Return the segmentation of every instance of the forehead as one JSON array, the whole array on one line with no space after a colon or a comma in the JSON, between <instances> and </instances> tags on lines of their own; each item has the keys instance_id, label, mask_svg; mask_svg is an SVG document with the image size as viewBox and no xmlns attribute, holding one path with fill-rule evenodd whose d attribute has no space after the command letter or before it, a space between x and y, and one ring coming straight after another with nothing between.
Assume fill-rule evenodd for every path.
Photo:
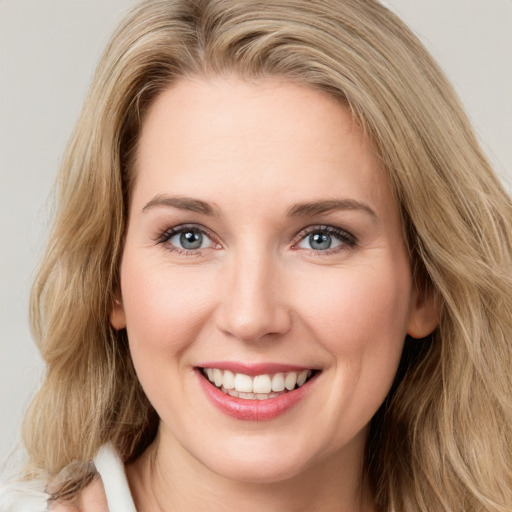
<instances>
[{"instance_id":1,"label":"forehead","mask_svg":"<svg viewBox=\"0 0 512 512\"><path fill-rule=\"evenodd\" d=\"M215 201L214 193L230 191L233 197L245 197L245 201L268 202L284 191L295 194L294 201L305 201L315 198L338 198L340 194L377 203L389 198L390 192L385 171L382 167L370 141L366 139L346 106L326 93L306 86L274 79L252 82L233 77L229 78L181 80L162 92L150 108L144 121L135 163L136 183L133 201L143 200L153 194L176 193Z\"/></svg>"}]
</instances>

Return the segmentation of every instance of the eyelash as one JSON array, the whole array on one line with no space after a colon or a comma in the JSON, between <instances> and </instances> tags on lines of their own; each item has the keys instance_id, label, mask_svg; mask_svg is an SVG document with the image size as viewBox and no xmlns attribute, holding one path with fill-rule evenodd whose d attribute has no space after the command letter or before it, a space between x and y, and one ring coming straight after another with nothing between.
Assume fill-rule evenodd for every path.
<instances>
[{"instance_id":1,"label":"eyelash","mask_svg":"<svg viewBox=\"0 0 512 512\"><path fill-rule=\"evenodd\" d=\"M198 249L193 250L189 250L177 247L168 243L170 239L176 235L190 231L194 231L202 233L204 235L214 243L219 244L215 242L215 238L209 230L202 226L194 224L184 224L170 228L157 235L155 243L164 245L166 249L177 254L187 256L199 256L202 254L202 250Z\"/></svg>"},{"instance_id":2,"label":"eyelash","mask_svg":"<svg viewBox=\"0 0 512 512\"><path fill-rule=\"evenodd\" d=\"M323 233L334 237L341 243L338 247L325 249L325 250L306 249L311 255L325 256L345 250L353 248L357 245L358 241L354 235L343 229L329 225L314 225L304 229L296 236L292 247L295 248L308 237L316 233Z\"/></svg>"},{"instance_id":3,"label":"eyelash","mask_svg":"<svg viewBox=\"0 0 512 512\"><path fill-rule=\"evenodd\" d=\"M311 254L324 256L355 247L358 242L356 237L347 231L330 225L315 225L306 228L299 232L295 237L292 246L293 250L298 250L298 244L305 240L309 236L316 233L322 233L332 236L342 243L335 248L322 250L314 249L305 249ZM158 234L155 238L155 243L164 245L166 249L177 254L187 256L198 256L202 255L202 249L187 250L168 243L170 239L176 235L190 231L200 232L220 247L211 231L202 226L194 224L185 224L170 228Z\"/></svg>"}]
</instances>

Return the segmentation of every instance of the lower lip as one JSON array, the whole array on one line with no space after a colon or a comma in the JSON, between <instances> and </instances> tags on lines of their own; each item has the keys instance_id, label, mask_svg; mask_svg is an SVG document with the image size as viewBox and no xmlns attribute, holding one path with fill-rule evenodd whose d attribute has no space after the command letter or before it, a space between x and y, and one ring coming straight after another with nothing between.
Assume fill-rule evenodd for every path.
<instances>
[{"instance_id":1,"label":"lower lip","mask_svg":"<svg viewBox=\"0 0 512 512\"><path fill-rule=\"evenodd\" d=\"M200 370L196 370L202 389L213 404L221 411L230 416L240 420L251 421L267 421L278 417L286 412L303 399L310 389L316 379L315 376L301 387L285 393L276 397L263 400L257 400L243 399L231 396L223 392L213 385L205 378Z\"/></svg>"}]
</instances>

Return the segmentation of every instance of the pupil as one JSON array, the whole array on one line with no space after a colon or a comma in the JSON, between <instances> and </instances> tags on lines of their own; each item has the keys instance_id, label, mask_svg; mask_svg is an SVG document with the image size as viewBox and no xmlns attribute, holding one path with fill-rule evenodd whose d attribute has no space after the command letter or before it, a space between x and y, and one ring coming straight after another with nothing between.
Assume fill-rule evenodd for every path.
<instances>
[{"instance_id":1,"label":"pupil","mask_svg":"<svg viewBox=\"0 0 512 512\"><path fill-rule=\"evenodd\" d=\"M325 233L316 233L311 235L310 236L310 244L313 249L319 250L323 250L328 249L331 245L332 239L330 235Z\"/></svg>"},{"instance_id":2,"label":"pupil","mask_svg":"<svg viewBox=\"0 0 512 512\"><path fill-rule=\"evenodd\" d=\"M197 249L201 247L202 243L202 234L196 231L187 231L180 234L180 242L183 248L188 249Z\"/></svg>"}]
</instances>

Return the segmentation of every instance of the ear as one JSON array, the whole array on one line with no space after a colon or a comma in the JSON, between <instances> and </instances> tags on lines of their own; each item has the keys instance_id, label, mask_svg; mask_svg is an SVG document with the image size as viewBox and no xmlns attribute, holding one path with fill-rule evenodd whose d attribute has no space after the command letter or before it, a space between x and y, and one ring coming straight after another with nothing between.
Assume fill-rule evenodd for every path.
<instances>
[{"instance_id":1,"label":"ear","mask_svg":"<svg viewBox=\"0 0 512 512\"><path fill-rule=\"evenodd\" d=\"M120 330L126 328L126 318L123 304L122 299L120 292L116 292L114 296L113 305L110 314L110 323L112 327L116 330Z\"/></svg>"},{"instance_id":2,"label":"ear","mask_svg":"<svg viewBox=\"0 0 512 512\"><path fill-rule=\"evenodd\" d=\"M411 310L409 316L407 328L407 334L413 338L419 339L424 338L429 335L435 330L439 323L439 318L440 314L439 307L439 303L437 295L432 286L426 286L416 287L412 294Z\"/></svg>"}]
</instances>

